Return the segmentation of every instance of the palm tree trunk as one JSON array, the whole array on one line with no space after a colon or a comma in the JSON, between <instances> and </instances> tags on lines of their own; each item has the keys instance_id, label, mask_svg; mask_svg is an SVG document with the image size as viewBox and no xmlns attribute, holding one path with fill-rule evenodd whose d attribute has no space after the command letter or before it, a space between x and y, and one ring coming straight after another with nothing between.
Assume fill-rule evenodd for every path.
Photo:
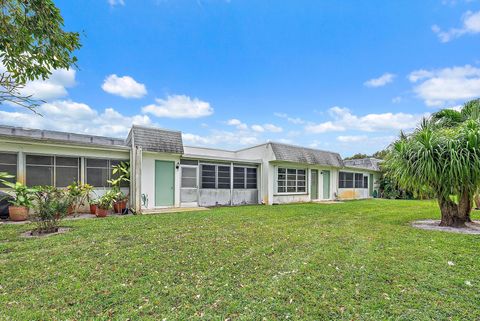
<instances>
[{"instance_id":1,"label":"palm tree trunk","mask_svg":"<svg viewBox=\"0 0 480 321\"><path fill-rule=\"evenodd\" d=\"M438 200L441 212L441 219L440 226L457 227L466 227L465 222L466 222L465 211L460 214L459 207L456 203L449 199L441 196Z\"/></svg>"},{"instance_id":2,"label":"palm tree trunk","mask_svg":"<svg viewBox=\"0 0 480 321\"><path fill-rule=\"evenodd\" d=\"M459 216L463 217L465 218L465 222L472 222L470 215L472 208L472 202L473 204L472 195L467 191L463 191L463 192L459 200Z\"/></svg>"}]
</instances>

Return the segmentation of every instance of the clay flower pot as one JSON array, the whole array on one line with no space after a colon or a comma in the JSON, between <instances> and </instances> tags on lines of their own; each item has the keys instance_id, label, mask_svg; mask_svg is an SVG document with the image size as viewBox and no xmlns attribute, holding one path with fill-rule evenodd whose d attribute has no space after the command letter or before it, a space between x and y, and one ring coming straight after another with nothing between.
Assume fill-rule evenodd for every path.
<instances>
[{"instance_id":1,"label":"clay flower pot","mask_svg":"<svg viewBox=\"0 0 480 321\"><path fill-rule=\"evenodd\" d=\"M74 209L73 205L71 205L68 207L67 214L70 215L74 214Z\"/></svg>"},{"instance_id":2,"label":"clay flower pot","mask_svg":"<svg viewBox=\"0 0 480 321\"><path fill-rule=\"evenodd\" d=\"M106 217L108 214L108 210L106 209L102 209L98 207L96 209L96 216L99 217Z\"/></svg>"},{"instance_id":3,"label":"clay flower pot","mask_svg":"<svg viewBox=\"0 0 480 321\"><path fill-rule=\"evenodd\" d=\"M120 213L121 215L126 208L126 201L118 201L114 203L114 209L115 213Z\"/></svg>"},{"instance_id":4,"label":"clay flower pot","mask_svg":"<svg viewBox=\"0 0 480 321\"><path fill-rule=\"evenodd\" d=\"M96 213L97 206L95 204L91 204L90 207L90 214L91 214L95 215Z\"/></svg>"},{"instance_id":5,"label":"clay flower pot","mask_svg":"<svg viewBox=\"0 0 480 321\"><path fill-rule=\"evenodd\" d=\"M28 213L29 209L27 207L19 206L9 206L9 214L10 220L15 221L24 221L28 219Z\"/></svg>"}]
</instances>

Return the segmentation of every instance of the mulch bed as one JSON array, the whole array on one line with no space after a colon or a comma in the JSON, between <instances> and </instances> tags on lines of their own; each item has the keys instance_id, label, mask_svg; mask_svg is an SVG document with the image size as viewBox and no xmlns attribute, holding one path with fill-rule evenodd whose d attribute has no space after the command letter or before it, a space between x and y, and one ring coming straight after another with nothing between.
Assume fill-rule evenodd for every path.
<instances>
[{"instance_id":1,"label":"mulch bed","mask_svg":"<svg viewBox=\"0 0 480 321\"><path fill-rule=\"evenodd\" d=\"M412 226L416 228L427 230L431 230L448 232L452 233L471 234L476 234L480 235L480 221L475 221L471 223L466 223L467 227L465 228L458 228L439 226L441 220L420 220L412 222Z\"/></svg>"}]
</instances>

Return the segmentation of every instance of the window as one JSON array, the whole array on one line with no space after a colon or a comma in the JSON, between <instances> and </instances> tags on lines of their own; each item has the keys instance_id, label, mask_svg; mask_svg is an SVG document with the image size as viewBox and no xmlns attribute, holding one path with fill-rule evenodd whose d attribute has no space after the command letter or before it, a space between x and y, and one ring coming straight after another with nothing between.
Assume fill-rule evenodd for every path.
<instances>
[{"instance_id":1,"label":"window","mask_svg":"<svg viewBox=\"0 0 480 321\"><path fill-rule=\"evenodd\" d=\"M181 187L184 188L197 188L197 168L195 167L183 167L182 165L181 170Z\"/></svg>"},{"instance_id":2,"label":"window","mask_svg":"<svg viewBox=\"0 0 480 321\"><path fill-rule=\"evenodd\" d=\"M354 173L343 172L339 172L339 188L353 188L354 184Z\"/></svg>"},{"instance_id":3,"label":"window","mask_svg":"<svg viewBox=\"0 0 480 321\"><path fill-rule=\"evenodd\" d=\"M365 176L361 173L360 173L339 172L339 188L368 188L368 176Z\"/></svg>"},{"instance_id":4,"label":"window","mask_svg":"<svg viewBox=\"0 0 480 321\"><path fill-rule=\"evenodd\" d=\"M277 193L306 193L306 169L277 168Z\"/></svg>"},{"instance_id":5,"label":"window","mask_svg":"<svg viewBox=\"0 0 480 321\"><path fill-rule=\"evenodd\" d=\"M234 188L237 189L257 189L257 168L241 167L234 167Z\"/></svg>"},{"instance_id":6,"label":"window","mask_svg":"<svg viewBox=\"0 0 480 321\"><path fill-rule=\"evenodd\" d=\"M214 165L201 165L201 183L202 181L201 187L207 189L215 189L216 187L216 166Z\"/></svg>"},{"instance_id":7,"label":"window","mask_svg":"<svg viewBox=\"0 0 480 321\"><path fill-rule=\"evenodd\" d=\"M359 173L355 173L355 188L363 188L363 174Z\"/></svg>"},{"instance_id":8,"label":"window","mask_svg":"<svg viewBox=\"0 0 480 321\"><path fill-rule=\"evenodd\" d=\"M100 159L90 158L85 160L86 162L86 170L85 168L86 176L86 183L95 187L109 187L110 185L107 181L115 177L112 174L112 167L119 164L121 162L128 162L128 160L120 160ZM128 187L128 183L125 183L120 186L124 187Z\"/></svg>"},{"instance_id":9,"label":"window","mask_svg":"<svg viewBox=\"0 0 480 321\"><path fill-rule=\"evenodd\" d=\"M17 154L13 153L0 153L0 172L5 172L15 177L7 179L5 180L12 183L16 183L17 172ZM0 187L6 187L2 185L4 184L0 184Z\"/></svg>"},{"instance_id":10,"label":"window","mask_svg":"<svg viewBox=\"0 0 480 321\"><path fill-rule=\"evenodd\" d=\"M79 181L80 177L79 172L80 162L78 157L44 156L46 155L26 155L26 184L29 186L33 186L46 185L60 187L66 187L75 181Z\"/></svg>"},{"instance_id":11,"label":"window","mask_svg":"<svg viewBox=\"0 0 480 321\"><path fill-rule=\"evenodd\" d=\"M230 166L214 165L210 165L202 164L201 167L201 188L208 189L231 189L231 181Z\"/></svg>"},{"instance_id":12,"label":"window","mask_svg":"<svg viewBox=\"0 0 480 321\"><path fill-rule=\"evenodd\" d=\"M55 187L66 187L75 181L80 181L79 172L80 165L79 162L79 158L63 157L56 157L56 164L55 168L56 172L55 177Z\"/></svg>"}]
</instances>

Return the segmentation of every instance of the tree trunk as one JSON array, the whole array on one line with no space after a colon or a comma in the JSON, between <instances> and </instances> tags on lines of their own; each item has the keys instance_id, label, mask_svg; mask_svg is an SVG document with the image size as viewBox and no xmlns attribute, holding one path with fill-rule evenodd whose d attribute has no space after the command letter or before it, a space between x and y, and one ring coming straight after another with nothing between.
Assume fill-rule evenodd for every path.
<instances>
[{"instance_id":1,"label":"tree trunk","mask_svg":"<svg viewBox=\"0 0 480 321\"><path fill-rule=\"evenodd\" d=\"M458 208L459 212L459 216L465 218L465 222L472 222L470 215L472 208L472 202L473 204L472 196L468 191L464 191L459 199L459 203Z\"/></svg>"},{"instance_id":2,"label":"tree trunk","mask_svg":"<svg viewBox=\"0 0 480 321\"><path fill-rule=\"evenodd\" d=\"M460 214L459 207L457 204L448 198L443 197L439 197L438 200L441 212L441 219L440 226L456 227L460 228L461 227L466 227L465 223L466 221L465 212L464 208L462 214Z\"/></svg>"}]
</instances>

